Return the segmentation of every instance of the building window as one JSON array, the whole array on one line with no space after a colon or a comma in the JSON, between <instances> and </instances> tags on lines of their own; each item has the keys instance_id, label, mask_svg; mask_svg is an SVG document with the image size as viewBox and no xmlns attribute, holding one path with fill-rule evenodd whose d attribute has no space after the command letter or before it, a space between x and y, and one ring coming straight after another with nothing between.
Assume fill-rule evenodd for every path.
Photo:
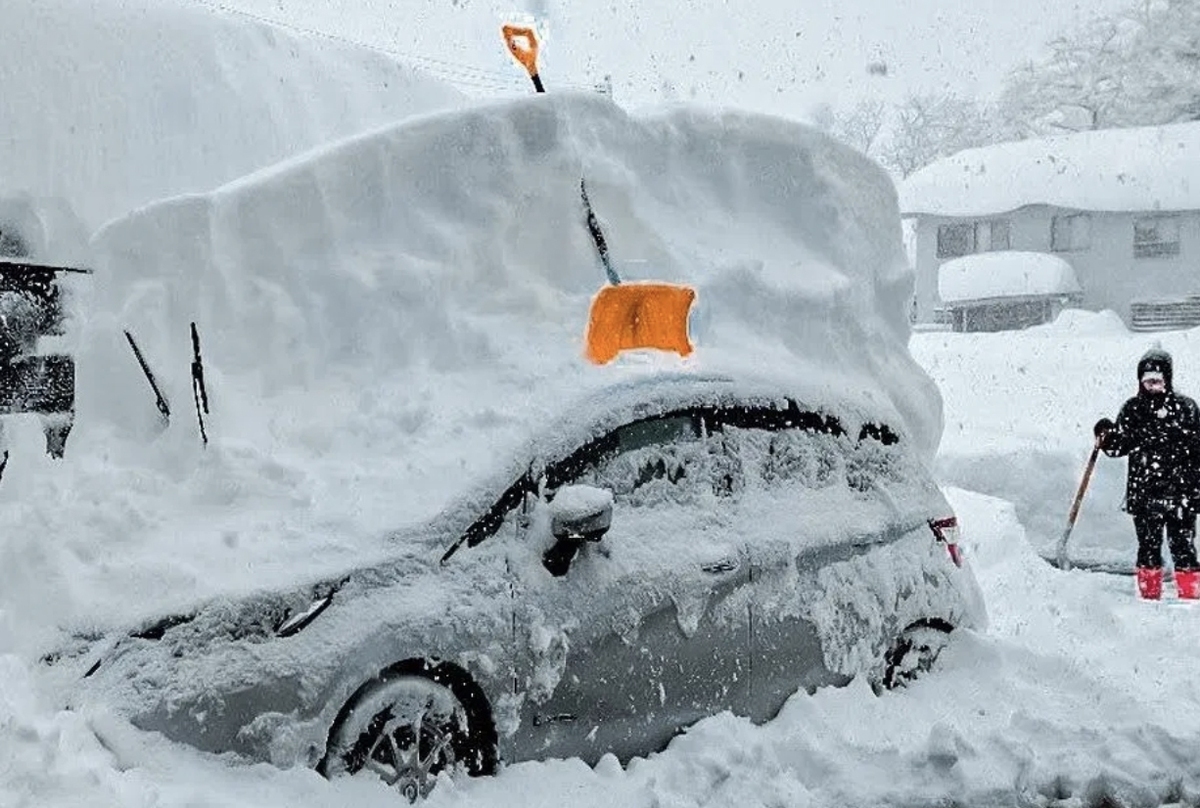
<instances>
[{"instance_id":1,"label":"building window","mask_svg":"<svg viewBox=\"0 0 1200 808\"><path fill-rule=\"evenodd\" d=\"M970 254L975 252L975 225L970 223L939 225L937 233L937 258L951 258Z\"/></svg>"},{"instance_id":2,"label":"building window","mask_svg":"<svg viewBox=\"0 0 1200 808\"><path fill-rule=\"evenodd\" d=\"M1176 216L1153 216L1136 218L1134 222L1134 258L1152 258L1178 256L1180 252L1179 221Z\"/></svg>"},{"instance_id":3,"label":"building window","mask_svg":"<svg viewBox=\"0 0 1200 808\"><path fill-rule=\"evenodd\" d=\"M996 219L940 225L937 236L937 258L952 258L980 252L1007 250L1011 248L1011 222L1007 219Z\"/></svg>"},{"instance_id":4,"label":"building window","mask_svg":"<svg viewBox=\"0 0 1200 808\"><path fill-rule=\"evenodd\" d=\"M1011 242L1011 222L1005 218L995 220L981 221L976 223L976 252L1009 250Z\"/></svg>"},{"instance_id":5,"label":"building window","mask_svg":"<svg viewBox=\"0 0 1200 808\"><path fill-rule=\"evenodd\" d=\"M1052 251L1061 252L1083 251L1091 248L1091 215L1084 213L1080 214L1062 215L1052 217L1051 247Z\"/></svg>"}]
</instances>

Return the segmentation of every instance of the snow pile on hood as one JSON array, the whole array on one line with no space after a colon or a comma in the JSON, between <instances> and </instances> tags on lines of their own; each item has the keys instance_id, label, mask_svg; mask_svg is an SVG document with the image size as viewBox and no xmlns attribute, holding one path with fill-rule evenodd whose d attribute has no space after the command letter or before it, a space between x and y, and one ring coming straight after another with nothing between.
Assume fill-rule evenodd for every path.
<instances>
[{"instance_id":1,"label":"snow pile on hood","mask_svg":"<svg viewBox=\"0 0 1200 808\"><path fill-rule=\"evenodd\" d=\"M959 152L914 172L900 186L900 207L904 214L929 214L951 216L973 216L1007 212L1029 204L1043 204L1093 211L1166 210L1194 210L1200 207L1200 121L1162 126L1091 131L1055 137L998 144Z\"/></svg>"},{"instance_id":2,"label":"snow pile on hood","mask_svg":"<svg viewBox=\"0 0 1200 808\"><path fill-rule=\"evenodd\" d=\"M5 66L0 75L0 195L22 194L65 199L92 232L105 221L155 199L184 192L203 191L316 145L410 115L459 104L462 96L449 86L378 54L330 41L309 39L207 10L147 0L6 0L0 34Z\"/></svg>"},{"instance_id":3,"label":"snow pile on hood","mask_svg":"<svg viewBox=\"0 0 1200 808\"><path fill-rule=\"evenodd\" d=\"M44 600L46 580L77 593L56 602L102 602L119 614L145 611L113 592L139 591L160 609L219 589L242 590L289 581L313 569L383 553L377 538L427 520L528 451L529 441L616 405L663 398L667 377L742 389L835 414L851 429L857 420L886 421L929 462L940 433L940 397L908 353L906 307L913 281L904 261L894 192L886 176L865 158L807 127L771 118L684 110L635 119L600 97L548 95L412 120L291 161L210 193L157 203L105 228L94 241L98 271L77 301L78 416L64 462L40 460L37 434L27 431L0 490L0 519L10 526L7 551L20 557L7 598ZM579 185L583 176L619 270L627 280L653 279L696 286L692 357L634 353L599 368L582 357L589 301L605 279L584 222ZM189 322L198 324L211 409L208 452L199 447L190 376ZM172 406L171 426L161 436L153 396L121 331L136 337ZM209 574L214 553L231 561L218 579Z\"/></svg>"},{"instance_id":4,"label":"snow pile on hood","mask_svg":"<svg viewBox=\"0 0 1200 808\"><path fill-rule=\"evenodd\" d=\"M939 267L938 282L939 295L943 301L952 302L1000 297L1080 293L1081 289L1071 265L1059 257L1043 253L1020 251L998 251L965 256L947 261Z\"/></svg>"}]
</instances>

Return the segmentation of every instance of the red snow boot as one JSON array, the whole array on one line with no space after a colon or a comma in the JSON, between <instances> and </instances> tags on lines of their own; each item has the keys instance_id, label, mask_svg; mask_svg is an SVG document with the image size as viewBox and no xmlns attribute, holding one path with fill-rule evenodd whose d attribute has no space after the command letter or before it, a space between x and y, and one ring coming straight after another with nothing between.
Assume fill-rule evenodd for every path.
<instances>
[{"instance_id":1,"label":"red snow boot","mask_svg":"<svg viewBox=\"0 0 1200 808\"><path fill-rule=\"evenodd\" d=\"M1147 600L1160 600L1162 591L1163 573L1162 568L1148 568L1138 567L1136 573L1137 585L1140 597Z\"/></svg>"},{"instance_id":2,"label":"red snow boot","mask_svg":"<svg viewBox=\"0 0 1200 808\"><path fill-rule=\"evenodd\" d=\"M1200 571L1194 570L1176 570L1174 576L1178 599L1195 599L1200 598Z\"/></svg>"}]
</instances>

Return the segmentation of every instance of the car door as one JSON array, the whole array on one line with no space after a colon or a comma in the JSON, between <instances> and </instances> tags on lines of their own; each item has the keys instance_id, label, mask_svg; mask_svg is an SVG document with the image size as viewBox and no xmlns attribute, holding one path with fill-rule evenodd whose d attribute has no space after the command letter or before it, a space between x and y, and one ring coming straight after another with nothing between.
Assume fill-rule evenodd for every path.
<instances>
[{"instance_id":1,"label":"car door","mask_svg":"<svg viewBox=\"0 0 1200 808\"><path fill-rule=\"evenodd\" d=\"M578 756L593 763L609 751L623 760L659 749L681 728L721 709L745 710L749 700L749 560L730 514L731 476L723 446L709 434L698 414L680 413L629 423L593 444L593 457L573 457L546 470L546 493L532 502L525 543L511 563L515 579L518 669L525 696L521 734L522 756ZM552 539L542 509L558 487L569 484L601 487L613 491L612 526L600 541L585 544L562 576L553 576L540 561Z\"/></svg>"},{"instance_id":2,"label":"car door","mask_svg":"<svg viewBox=\"0 0 1200 808\"><path fill-rule=\"evenodd\" d=\"M730 438L740 443L748 472L774 504L772 516L763 519L764 528L750 537L751 573L754 583L751 632L754 698L750 716L758 722L772 718L795 691L847 683L850 676L828 669L825 650L813 619L813 609L827 611L853 645L855 638L868 639L872 628L858 625L855 614L822 602L820 578L830 565L858 556L895 537L896 504L878 483L879 474L888 474L889 455L878 438L870 438L868 447L837 430L790 427L765 433L748 430ZM846 581L856 597L871 599L889 589L885 581Z\"/></svg>"}]
</instances>

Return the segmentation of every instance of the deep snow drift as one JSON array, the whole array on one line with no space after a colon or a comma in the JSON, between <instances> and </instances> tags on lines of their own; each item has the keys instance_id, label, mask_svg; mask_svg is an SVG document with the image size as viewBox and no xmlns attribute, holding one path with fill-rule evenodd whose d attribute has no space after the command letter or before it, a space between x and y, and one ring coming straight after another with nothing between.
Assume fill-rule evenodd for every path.
<instances>
[{"instance_id":1,"label":"deep snow drift","mask_svg":"<svg viewBox=\"0 0 1200 808\"><path fill-rule=\"evenodd\" d=\"M612 388L662 373L770 378L813 409L833 408L852 430L855 417L887 421L930 459L940 430L940 399L908 353L904 304L912 284L903 262L894 192L883 173L864 158L806 127L768 118L684 110L638 119L596 96L542 96L411 120L293 160L205 195L166 200L109 225L94 240L98 271L77 299L78 415L67 458L57 465L38 457L36 434L27 431L0 489L0 519L8 526L2 606L46 624L83 612L95 619L129 619L217 592L255 589L387 553L386 535L434 516L479 481L504 473L530 440L555 435L554 422L586 421L585 401L604 404ZM635 353L598 368L582 357L589 299L604 281L578 198L583 175L621 274L696 286L692 357ZM201 451L191 400L189 323L199 326L212 411L209 450ZM174 409L170 428L160 435L153 396L121 332L127 328L138 338ZM213 558L226 558L219 575L212 574Z\"/></svg>"},{"instance_id":2,"label":"deep snow drift","mask_svg":"<svg viewBox=\"0 0 1200 808\"><path fill-rule=\"evenodd\" d=\"M463 96L452 87L375 53L331 41L303 37L196 6L149 0L5 0L0 18L0 53L5 54L0 80L0 197L64 200L74 210L89 234L109 219L163 196L211 189L234 178L330 140L412 115L463 104ZM75 260L50 254L46 260Z\"/></svg>"},{"instance_id":3,"label":"deep snow drift","mask_svg":"<svg viewBox=\"0 0 1200 808\"><path fill-rule=\"evenodd\" d=\"M960 633L938 672L904 692L876 699L863 682L796 698L764 728L724 714L698 724L662 753L620 769L610 757L591 770L576 760L521 764L485 780L442 783L431 805L548 805L1056 805L1197 803L1194 638L1200 611L1135 602L1128 578L1053 571L1033 554L1043 538L1055 536L1090 441L1090 424L1133 391L1132 366L1150 339L1128 333L1108 315L1073 315L1018 335L919 334L911 350L946 393L948 429L942 435L940 399L906 352L909 277L902 263L894 195L871 164L805 129L761 118L687 111L634 119L596 99L533 98L381 129L204 194L159 203L106 228L94 244L99 273L79 286L71 342L80 356L80 412L64 462L46 459L35 419L12 419L13 453L0 493L0 806L395 805L396 795L370 780L325 781L310 770L235 765L139 732L104 712L64 713L35 656L70 626L103 626L174 610L208 594L262 589L389 553L388 532L430 513L545 427L615 379L630 384L663 369L694 379L731 368L775 379L818 401L845 401L865 414L894 416L930 456L942 436L938 467L947 480L1011 498L1015 505L962 490L948 490L989 605L992 628L985 634ZM690 282L699 289L693 358L633 355L601 369L581 359L586 303L604 277L582 224L577 192L583 174L624 276ZM1104 460L1076 534L1079 548L1132 553L1127 517L1117 511L1120 464ZM201 450L190 399L187 323L199 323L213 408L209 449ZM151 393L120 332L135 332L172 400L172 426L159 432ZM1163 335L1185 393L1197 361L1196 332Z\"/></svg>"},{"instance_id":4,"label":"deep snow drift","mask_svg":"<svg viewBox=\"0 0 1200 808\"><path fill-rule=\"evenodd\" d=\"M1115 418L1122 403L1137 392L1136 363L1144 352L1157 344L1174 355L1176 391L1200 398L1200 329L1156 334L1131 333L1114 312L1066 311L1053 323L1020 331L984 334L926 333L914 336L911 345L914 356L937 382L946 402L946 424L937 461L937 473L944 482L1012 501L1032 543L1044 554L1051 554L1054 543L1065 527L1067 514L1092 444L1092 425L1101 417ZM1100 457L1069 543L1074 561L1131 570L1136 547L1131 518L1120 510L1125 488L1126 460Z\"/></svg>"}]
</instances>

